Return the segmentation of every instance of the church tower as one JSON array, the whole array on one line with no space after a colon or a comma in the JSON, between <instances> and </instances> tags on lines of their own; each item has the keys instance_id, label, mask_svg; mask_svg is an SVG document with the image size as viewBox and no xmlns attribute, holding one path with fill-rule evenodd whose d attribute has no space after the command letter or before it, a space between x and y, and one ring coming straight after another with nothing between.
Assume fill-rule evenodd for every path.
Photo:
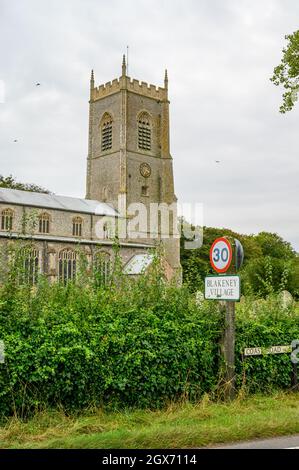
<instances>
[{"instance_id":1,"label":"church tower","mask_svg":"<svg viewBox=\"0 0 299 470\"><path fill-rule=\"evenodd\" d=\"M176 197L174 191L172 160L170 152L169 133L169 119L168 76L165 70L164 87L158 87L128 77L125 56L123 56L121 77L105 84L95 87L94 74L92 70L90 84L89 119L89 133L87 167L87 183L86 198L106 202L112 205L123 214L127 213L128 207L132 204L142 202L149 211L151 203L172 205L175 209L171 225L176 227ZM165 250L165 257L174 272L180 273L179 244L179 239L175 229L171 229L170 237L164 237L159 223L158 233Z\"/></svg>"}]
</instances>

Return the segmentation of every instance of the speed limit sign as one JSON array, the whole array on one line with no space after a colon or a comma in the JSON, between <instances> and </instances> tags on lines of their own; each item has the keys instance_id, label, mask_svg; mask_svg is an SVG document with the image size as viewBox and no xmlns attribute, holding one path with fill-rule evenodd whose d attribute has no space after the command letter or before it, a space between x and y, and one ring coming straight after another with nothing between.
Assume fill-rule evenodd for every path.
<instances>
[{"instance_id":1,"label":"speed limit sign","mask_svg":"<svg viewBox=\"0 0 299 470\"><path fill-rule=\"evenodd\" d=\"M231 264L232 258L232 248L230 242L224 236L215 240L212 245L210 251L210 262L212 267L215 271L219 273L223 273L227 271Z\"/></svg>"}]
</instances>

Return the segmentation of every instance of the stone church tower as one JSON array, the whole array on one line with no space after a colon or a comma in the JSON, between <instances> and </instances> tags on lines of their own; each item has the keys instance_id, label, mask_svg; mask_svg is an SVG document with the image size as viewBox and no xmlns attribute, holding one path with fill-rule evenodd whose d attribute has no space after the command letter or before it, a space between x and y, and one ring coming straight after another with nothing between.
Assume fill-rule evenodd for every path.
<instances>
[{"instance_id":1,"label":"stone church tower","mask_svg":"<svg viewBox=\"0 0 299 470\"><path fill-rule=\"evenodd\" d=\"M125 55L122 64L122 77L95 88L93 70L91 76L90 85L89 118L89 136L87 166L87 183L86 198L106 202L113 205L120 213L127 215L129 205L142 202L148 210L148 219L152 203L171 205L174 212L170 212L170 236L164 236L160 220L158 224L158 237L152 237L148 229L144 237L156 244L161 241L165 250L165 257L173 272L180 275L179 240L176 230L176 197L174 191L172 160L170 152L169 131L169 114L168 83L167 70L165 73L164 88L137 81L127 76Z\"/></svg>"}]
</instances>

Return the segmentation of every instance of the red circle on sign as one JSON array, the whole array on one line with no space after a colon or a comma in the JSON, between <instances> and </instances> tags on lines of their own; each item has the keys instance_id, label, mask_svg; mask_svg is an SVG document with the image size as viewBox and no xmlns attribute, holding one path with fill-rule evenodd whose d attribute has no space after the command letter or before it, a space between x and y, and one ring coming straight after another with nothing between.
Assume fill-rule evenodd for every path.
<instances>
[{"instance_id":1,"label":"red circle on sign","mask_svg":"<svg viewBox=\"0 0 299 470\"><path fill-rule=\"evenodd\" d=\"M220 237L215 240L212 245L210 251L210 263L212 267L215 271L219 273L223 273L227 271L231 264L232 258L232 248L230 242L224 237ZM225 244L228 250L229 255L226 263L224 267L222 268L217 267L213 258L213 254L215 247L219 242L221 242Z\"/></svg>"}]
</instances>

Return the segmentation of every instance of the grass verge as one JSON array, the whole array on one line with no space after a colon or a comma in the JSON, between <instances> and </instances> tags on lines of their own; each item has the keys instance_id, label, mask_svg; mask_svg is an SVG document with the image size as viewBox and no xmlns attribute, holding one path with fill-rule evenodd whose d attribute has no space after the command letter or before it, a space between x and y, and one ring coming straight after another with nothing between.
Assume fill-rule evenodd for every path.
<instances>
[{"instance_id":1,"label":"grass verge","mask_svg":"<svg viewBox=\"0 0 299 470\"><path fill-rule=\"evenodd\" d=\"M86 412L78 416L67 416L63 413L58 411L38 413L30 420L26 422L13 418L6 422L0 429L0 448L189 448L210 446L214 444L263 437L271 437L299 433L299 395L278 393L267 397L258 395L243 399L239 398L230 403L213 403L206 397L196 405L188 403L171 405L166 409L158 411L140 410L122 412L106 413L100 410Z\"/></svg>"}]
</instances>

